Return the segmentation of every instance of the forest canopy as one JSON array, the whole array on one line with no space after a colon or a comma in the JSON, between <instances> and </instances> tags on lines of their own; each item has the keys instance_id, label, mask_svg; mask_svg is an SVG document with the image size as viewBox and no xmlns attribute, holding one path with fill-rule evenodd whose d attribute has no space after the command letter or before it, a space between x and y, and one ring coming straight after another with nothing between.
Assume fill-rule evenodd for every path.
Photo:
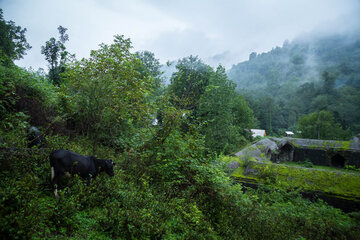
<instances>
[{"instance_id":1,"label":"forest canopy","mask_svg":"<svg viewBox=\"0 0 360 240\"><path fill-rule=\"evenodd\" d=\"M285 130L296 130L297 121L304 115L325 110L330 112L343 129L350 129L353 136L360 132L359 124L360 104L360 79L359 75L360 63L360 35L332 35L323 37L299 38L291 42L285 41L282 47L275 47L270 52L258 54L254 53L250 54L249 60L235 65L228 71L228 76L237 86L237 90L245 95L259 122L261 128L266 129L269 133L280 134Z\"/></svg>"}]
</instances>

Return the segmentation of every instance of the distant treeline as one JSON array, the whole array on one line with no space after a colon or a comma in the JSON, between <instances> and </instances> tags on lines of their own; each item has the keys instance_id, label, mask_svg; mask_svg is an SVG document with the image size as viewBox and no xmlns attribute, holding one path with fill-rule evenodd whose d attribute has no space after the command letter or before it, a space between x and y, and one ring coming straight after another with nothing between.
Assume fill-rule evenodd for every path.
<instances>
[{"instance_id":1,"label":"distant treeline","mask_svg":"<svg viewBox=\"0 0 360 240\"><path fill-rule=\"evenodd\" d=\"M296 130L298 126L298 121L302 116L323 111L329 112L335 120L345 130L349 130L348 135L360 133L360 36L336 35L323 37L309 37L295 40L291 42L285 41L282 47L277 47L266 53L258 54L254 53L250 54L249 60L233 66L228 72L229 78L237 84L237 90L245 95L259 122L260 127L274 134L281 134L285 129Z\"/></svg>"}]
</instances>

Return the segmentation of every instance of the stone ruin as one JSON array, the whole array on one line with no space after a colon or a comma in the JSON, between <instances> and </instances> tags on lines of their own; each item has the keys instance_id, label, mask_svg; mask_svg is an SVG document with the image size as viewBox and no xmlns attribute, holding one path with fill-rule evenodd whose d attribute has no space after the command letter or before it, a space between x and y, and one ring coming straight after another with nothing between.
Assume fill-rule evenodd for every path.
<instances>
[{"instance_id":1,"label":"stone ruin","mask_svg":"<svg viewBox=\"0 0 360 240\"><path fill-rule=\"evenodd\" d=\"M356 168L360 168L360 133L350 141L319 140L311 139L289 138L290 137L280 138L269 138L263 139L235 154L235 156L242 157L250 156L255 158L258 161L263 161L270 160L277 163L284 162L303 162L307 160L316 165L329 166L342 168L348 165L355 166ZM232 165L228 167L235 168Z\"/></svg>"}]
</instances>

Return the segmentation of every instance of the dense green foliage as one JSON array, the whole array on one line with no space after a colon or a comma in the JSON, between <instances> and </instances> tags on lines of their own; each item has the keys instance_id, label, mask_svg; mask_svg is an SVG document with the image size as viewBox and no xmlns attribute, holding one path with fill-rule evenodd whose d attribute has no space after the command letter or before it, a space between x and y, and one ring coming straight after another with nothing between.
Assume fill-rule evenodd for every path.
<instances>
[{"instance_id":1,"label":"dense green foliage","mask_svg":"<svg viewBox=\"0 0 360 240\"><path fill-rule=\"evenodd\" d=\"M155 85L155 79L148 75L141 75L137 70L142 65L134 54L130 53L131 43L129 39L126 39L122 36L116 36L113 44L109 45L102 44L99 50L92 51L89 59L76 60L70 63L65 74L66 81L62 87L62 110L77 130L93 139L94 146L99 142L105 142L117 149L122 150L129 147L125 145L135 139L132 137L135 133L135 128L144 128L151 123L151 116L155 114L153 105L149 98L151 92Z\"/></svg>"},{"instance_id":2,"label":"dense green foliage","mask_svg":"<svg viewBox=\"0 0 360 240\"><path fill-rule=\"evenodd\" d=\"M56 90L53 85L48 82L39 72L26 71L12 64L9 66L0 65L0 147L18 147L20 137L22 132L31 125L41 126L45 127L47 123L55 121L55 110L57 102L57 95ZM1 56L1 58L6 58L6 56Z\"/></svg>"},{"instance_id":3,"label":"dense green foliage","mask_svg":"<svg viewBox=\"0 0 360 240\"><path fill-rule=\"evenodd\" d=\"M230 153L235 151L249 140L249 136L244 130L256 126L256 122L252 112L244 98L236 93L234 83L228 79L224 68L220 66L215 71L208 65L204 64L201 60L196 57L190 56L179 61L176 67L178 71L173 74L171 78L171 83L169 86L169 91L171 95L171 99L177 109L188 111L183 115L188 121L183 128L184 132L193 130L191 124L195 124L199 127L200 133L204 135L206 146L213 151L220 153Z\"/></svg>"},{"instance_id":4,"label":"dense green foliage","mask_svg":"<svg viewBox=\"0 0 360 240\"><path fill-rule=\"evenodd\" d=\"M61 199L55 200L49 182L48 150L34 150L29 152L13 151L1 153L1 209L1 236L13 238L38 238L57 239L66 237L75 239L92 238L106 239L123 238L145 239L150 238L171 238L192 239L196 238L215 239L231 238L242 239L297 239L302 237L308 239L356 239L360 230L358 220L320 202L314 203L303 199L296 193L287 193L281 190L267 191L260 190L243 193L240 185L234 185L222 170L220 162L214 162L201 157L201 142L190 136L183 137L177 130L169 135L164 143L144 152L136 152L117 157L112 149L103 147L98 152L99 157L111 158L122 165L121 169L115 169L115 177L111 178L102 175L89 187L78 177L69 180L64 188L59 191ZM82 137L71 141L67 137L49 136L49 148L69 148L88 155L91 151L91 143Z\"/></svg>"},{"instance_id":5,"label":"dense green foliage","mask_svg":"<svg viewBox=\"0 0 360 240\"><path fill-rule=\"evenodd\" d=\"M20 26L16 26L13 21L6 21L3 17L3 12L0 8L0 53L6 55L9 60L14 60L22 58L26 54L25 51L31 48L27 41L25 37L26 28L22 29Z\"/></svg>"},{"instance_id":6,"label":"dense green foliage","mask_svg":"<svg viewBox=\"0 0 360 240\"><path fill-rule=\"evenodd\" d=\"M144 51L140 52L136 52L136 56L140 59L141 63L140 68L139 66L138 70L142 76L142 77L149 76L155 79L155 87L160 88L162 84L163 79L162 75L162 71L160 70L162 65L160 63L158 59L156 59L154 53L147 51Z\"/></svg>"},{"instance_id":7,"label":"dense green foliage","mask_svg":"<svg viewBox=\"0 0 360 240\"><path fill-rule=\"evenodd\" d=\"M9 56L1 54L0 78L0 239L305 239L355 239L360 235L359 213L346 214L319 201L313 202L303 199L298 193L280 190L248 190L244 193L242 185L234 183L227 173L227 168L216 154L232 151L249 140L244 129L256 125L252 112L244 98L235 92L235 85L227 77L223 68L219 67L215 70L194 57L184 58L178 65L168 89L161 85L160 66L154 55L148 52L132 54L130 39L117 35L111 45L101 44L99 49L92 51L89 59L73 60L66 65L60 81L56 82L40 73L28 71L8 63ZM115 176L111 178L102 174L88 187L82 179L77 176L69 179L63 179L59 189L59 200L54 197L50 179L49 152L60 147L85 155L94 155L101 159L111 159L116 163ZM46 148L26 148L26 131L31 124L39 127L46 139ZM153 120L157 115L158 123Z\"/></svg>"},{"instance_id":8,"label":"dense green foliage","mask_svg":"<svg viewBox=\"0 0 360 240\"><path fill-rule=\"evenodd\" d=\"M199 101L198 113L200 121L203 121L202 132L205 136L206 144L209 148L218 152L226 152L224 153L234 152L247 142L245 130L254 126L255 119L254 119L252 110L248 106L244 99L235 92L235 85L227 79L224 68L218 67L216 71L212 73L209 79L209 83L206 88Z\"/></svg>"},{"instance_id":9,"label":"dense green foliage","mask_svg":"<svg viewBox=\"0 0 360 240\"><path fill-rule=\"evenodd\" d=\"M174 101L178 107L183 109L196 111L193 114L196 115L196 112L199 102L201 95L205 92L205 88L209 83L210 76L213 71L211 67L202 62L198 57L190 56L179 61L176 66L177 70L172 76L171 81L170 88L174 96Z\"/></svg>"},{"instance_id":10,"label":"dense green foliage","mask_svg":"<svg viewBox=\"0 0 360 240\"><path fill-rule=\"evenodd\" d=\"M335 122L334 118L331 112L323 110L319 112L310 113L312 114L302 116L298 121L297 131L299 136L303 138L318 139L331 139L338 140L349 139L350 135L348 131L343 130L340 124Z\"/></svg>"},{"instance_id":11,"label":"dense green foliage","mask_svg":"<svg viewBox=\"0 0 360 240\"><path fill-rule=\"evenodd\" d=\"M286 41L282 47L276 47L269 52L260 54L252 53L249 60L233 66L228 72L229 78L237 84L238 90L246 94L249 103L259 121L260 127L271 133L283 134L283 130L295 130L297 121L302 115L325 110L329 111L334 115L335 121L341 124L344 129L349 128L354 135L360 131L359 125L360 113L360 80L359 76L360 64L360 36L338 36L317 37L298 39L290 43Z\"/></svg>"},{"instance_id":12,"label":"dense green foliage","mask_svg":"<svg viewBox=\"0 0 360 240\"><path fill-rule=\"evenodd\" d=\"M70 54L66 51L65 42L69 40L68 34L66 34L67 29L59 25L58 29L60 36L58 41L53 37L48 41L41 48L41 52L45 57L46 60L49 64L49 70L48 77L55 85L59 85L61 81L61 75L65 70L65 64Z\"/></svg>"}]
</instances>

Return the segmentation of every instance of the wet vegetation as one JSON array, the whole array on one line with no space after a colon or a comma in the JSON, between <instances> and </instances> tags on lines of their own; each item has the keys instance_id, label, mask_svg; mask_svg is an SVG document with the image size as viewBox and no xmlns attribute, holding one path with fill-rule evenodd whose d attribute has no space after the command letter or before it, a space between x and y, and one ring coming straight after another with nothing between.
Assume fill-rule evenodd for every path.
<instances>
[{"instance_id":1,"label":"wet vegetation","mask_svg":"<svg viewBox=\"0 0 360 240\"><path fill-rule=\"evenodd\" d=\"M179 61L168 88L163 85L159 62L151 52L131 53L131 40L117 34L112 44L103 44L86 59L78 60L66 51L66 28L59 28L59 41L50 39L43 48L45 59L49 61L49 73L22 69L14 64L14 60L24 55L28 46L25 39L13 36L24 36L26 30L4 19L0 14L1 36L10 37L9 41L1 41L0 78L0 238L5 239L357 239L360 233L360 216L359 212L345 213L319 200L312 201L302 198L299 192L279 187L244 191L245 187L235 183L222 156L233 152L252 141L247 129L257 125L257 121L245 98L235 92L235 84L229 80L223 67L213 69L196 57L190 56ZM112 159L116 164L114 177L100 175L88 188L85 181L77 176L63 180L59 191L60 199L55 199L50 182L50 166L48 157L51 150L60 148L66 149L85 155L92 155L102 159ZM32 125L39 128L44 138L46 148L27 148L27 130ZM263 176L271 182L272 176Z\"/></svg>"}]
</instances>

